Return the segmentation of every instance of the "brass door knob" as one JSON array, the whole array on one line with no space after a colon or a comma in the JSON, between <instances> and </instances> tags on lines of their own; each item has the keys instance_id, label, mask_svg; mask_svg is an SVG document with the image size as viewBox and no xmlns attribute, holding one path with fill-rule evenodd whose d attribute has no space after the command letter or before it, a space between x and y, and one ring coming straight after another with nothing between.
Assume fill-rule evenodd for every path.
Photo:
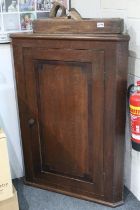
<instances>
[{"instance_id":1,"label":"brass door knob","mask_svg":"<svg viewBox=\"0 0 140 210\"><path fill-rule=\"evenodd\" d=\"M35 121L32 117L31 120L30 118L28 122L29 126L33 126L35 123Z\"/></svg>"}]
</instances>

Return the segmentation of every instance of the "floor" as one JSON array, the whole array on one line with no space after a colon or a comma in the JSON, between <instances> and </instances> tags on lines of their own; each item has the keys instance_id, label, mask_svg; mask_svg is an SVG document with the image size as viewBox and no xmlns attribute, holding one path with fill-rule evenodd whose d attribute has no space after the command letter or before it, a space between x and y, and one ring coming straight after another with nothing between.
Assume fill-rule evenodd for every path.
<instances>
[{"instance_id":1,"label":"floor","mask_svg":"<svg viewBox=\"0 0 140 210\"><path fill-rule=\"evenodd\" d=\"M14 184L18 192L18 196L19 200L20 210L110 210L115 208L112 208L111 208L101 205L95 203L82 200L63 195L56 193L51 192L27 186L23 184L23 180L21 179L16 179L15 181L14 179ZM125 204L121 206L114 209L116 210L140 210L140 203L126 188L125 191Z\"/></svg>"}]
</instances>

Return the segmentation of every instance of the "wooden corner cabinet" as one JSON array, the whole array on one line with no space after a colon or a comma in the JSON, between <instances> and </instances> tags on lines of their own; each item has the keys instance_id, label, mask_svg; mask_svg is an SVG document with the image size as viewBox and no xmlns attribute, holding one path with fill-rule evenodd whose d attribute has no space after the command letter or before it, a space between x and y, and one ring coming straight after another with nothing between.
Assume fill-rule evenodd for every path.
<instances>
[{"instance_id":1,"label":"wooden corner cabinet","mask_svg":"<svg viewBox=\"0 0 140 210\"><path fill-rule=\"evenodd\" d=\"M127 76L128 46L129 36L121 34L53 34L23 33L11 35L13 48L18 100L25 168L25 179L27 184L45 189L96 202L114 207L123 204L123 177L124 147L126 92L127 88Z\"/></svg>"}]
</instances>

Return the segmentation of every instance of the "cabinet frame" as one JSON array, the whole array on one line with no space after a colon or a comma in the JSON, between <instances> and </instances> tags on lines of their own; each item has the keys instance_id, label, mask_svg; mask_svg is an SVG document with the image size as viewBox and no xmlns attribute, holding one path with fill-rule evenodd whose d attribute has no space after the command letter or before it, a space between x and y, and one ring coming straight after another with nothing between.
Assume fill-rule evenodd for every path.
<instances>
[{"instance_id":1,"label":"cabinet frame","mask_svg":"<svg viewBox=\"0 0 140 210\"><path fill-rule=\"evenodd\" d=\"M103 185L104 193L99 195L92 196L85 196L63 190L62 190L45 186L43 182L39 179L34 179L34 173L32 169L32 160L30 156L30 149L27 144L23 141L24 158L25 162L26 176L26 183L43 188L48 189L81 198L98 202L111 206L117 206L123 203L123 172L124 144L125 122L125 104L127 85L127 73L128 51L128 43L129 37L120 35L109 36L100 36L86 37L88 36L80 37L64 37L59 35L58 37L52 36L41 37L34 35L19 36L15 35L12 39L14 56L19 55L19 59L15 61L15 66L17 89L19 108L21 127L22 139L26 139L29 134L26 130L28 125L24 125L27 120L24 114L26 111L26 104L25 83L24 59L23 52L26 47L27 51L25 55L30 54L28 49L32 48L35 49L39 46L39 48L45 48L49 50L60 49L61 52L63 49L82 50L95 50L104 52L104 103L104 129L103 152Z\"/></svg>"}]
</instances>

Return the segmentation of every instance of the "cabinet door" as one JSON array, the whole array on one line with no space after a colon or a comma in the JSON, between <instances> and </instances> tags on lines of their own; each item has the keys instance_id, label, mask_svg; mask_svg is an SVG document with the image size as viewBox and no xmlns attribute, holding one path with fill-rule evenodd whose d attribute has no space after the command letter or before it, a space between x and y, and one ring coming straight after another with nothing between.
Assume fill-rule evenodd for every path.
<instances>
[{"instance_id":1,"label":"cabinet door","mask_svg":"<svg viewBox=\"0 0 140 210\"><path fill-rule=\"evenodd\" d=\"M101 194L103 191L103 123L104 103L104 52L91 50L52 49L36 48L38 49L24 48L23 53L25 77L26 103L26 114L28 121L28 130L29 138L23 138L24 144L30 145L30 153L31 159L30 163L24 163L30 166L26 168L28 175L31 169L33 172L33 177L27 179L32 182L47 186L51 189L57 189L63 191L85 195ZM29 155L25 150L25 156Z\"/></svg>"}]
</instances>

